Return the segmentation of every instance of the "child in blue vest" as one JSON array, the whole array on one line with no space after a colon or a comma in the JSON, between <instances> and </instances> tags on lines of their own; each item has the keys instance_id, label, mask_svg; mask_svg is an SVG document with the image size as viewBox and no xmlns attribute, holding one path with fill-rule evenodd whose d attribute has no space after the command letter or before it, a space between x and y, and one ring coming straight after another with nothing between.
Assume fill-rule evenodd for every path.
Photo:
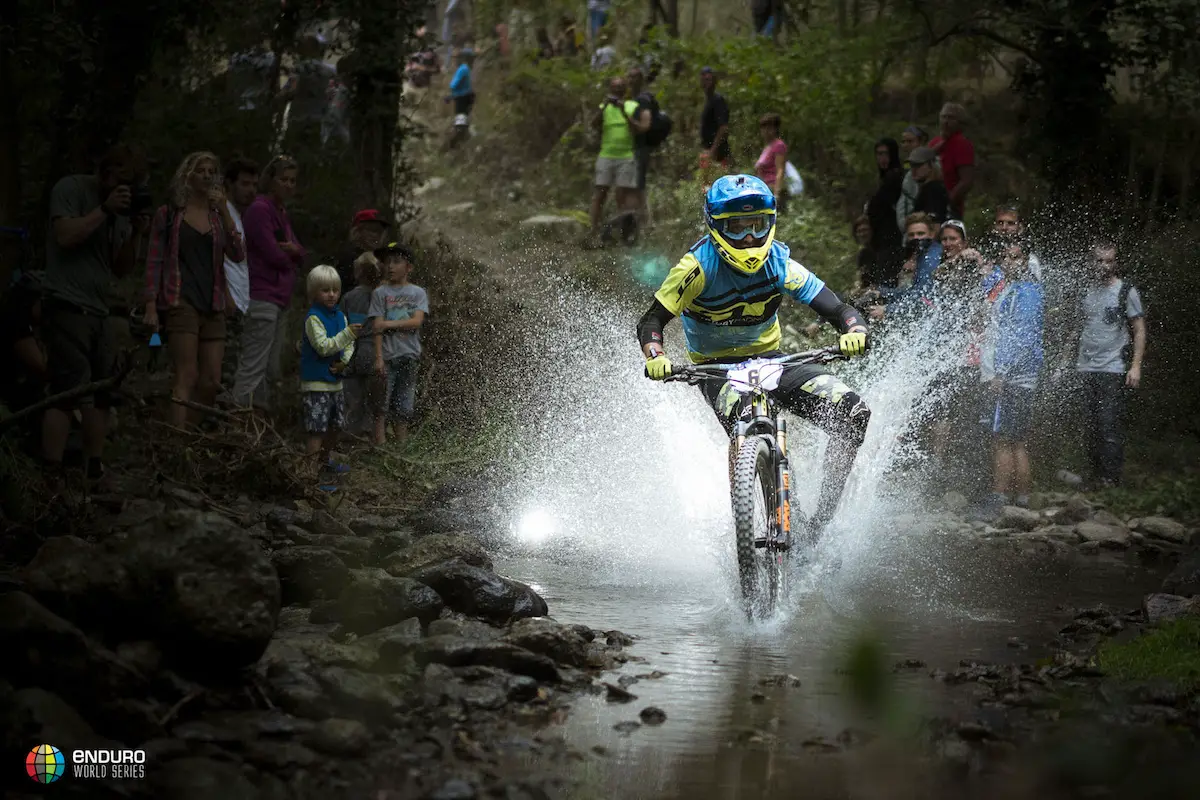
<instances>
[{"instance_id":1,"label":"child in blue vest","mask_svg":"<svg viewBox=\"0 0 1200 800\"><path fill-rule=\"evenodd\" d=\"M310 307L306 315L301 352L301 379L302 403L305 429L308 434L306 452L311 455L321 453L324 473L345 473L347 466L331 462L330 454L339 433L345 426L346 409L341 375L353 357L355 340L361 329L361 324L348 324L346 317L338 305L341 289L341 280L334 266L320 265L308 273L306 286Z\"/></svg>"}]
</instances>

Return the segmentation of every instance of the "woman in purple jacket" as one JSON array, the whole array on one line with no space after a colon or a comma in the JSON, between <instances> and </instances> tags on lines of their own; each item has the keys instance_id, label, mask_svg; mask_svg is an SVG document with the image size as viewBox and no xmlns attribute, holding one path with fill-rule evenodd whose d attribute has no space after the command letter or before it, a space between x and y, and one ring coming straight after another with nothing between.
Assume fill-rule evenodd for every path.
<instances>
[{"instance_id":1,"label":"woman in purple jacket","mask_svg":"<svg viewBox=\"0 0 1200 800\"><path fill-rule=\"evenodd\" d=\"M240 405L269 408L269 384L281 378L280 349L286 338L286 311L291 299L297 272L305 257L305 251L297 241L285 209L287 203L295 193L298 171L298 163L289 156L278 156L264 168L260 182L260 194L243 214L250 289L250 303L245 316L238 367L233 388L233 400Z\"/></svg>"}]
</instances>

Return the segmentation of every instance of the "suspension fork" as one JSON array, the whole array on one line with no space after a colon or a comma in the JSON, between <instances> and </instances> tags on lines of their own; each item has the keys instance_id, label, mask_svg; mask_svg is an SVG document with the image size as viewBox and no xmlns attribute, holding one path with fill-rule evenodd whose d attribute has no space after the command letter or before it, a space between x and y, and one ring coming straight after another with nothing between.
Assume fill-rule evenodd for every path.
<instances>
[{"instance_id":1,"label":"suspension fork","mask_svg":"<svg viewBox=\"0 0 1200 800\"><path fill-rule=\"evenodd\" d=\"M787 449L787 432L786 421L782 419L777 419L777 479L776 483L777 491L777 530L781 539L785 543L790 543L790 473Z\"/></svg>"}]
</instances>

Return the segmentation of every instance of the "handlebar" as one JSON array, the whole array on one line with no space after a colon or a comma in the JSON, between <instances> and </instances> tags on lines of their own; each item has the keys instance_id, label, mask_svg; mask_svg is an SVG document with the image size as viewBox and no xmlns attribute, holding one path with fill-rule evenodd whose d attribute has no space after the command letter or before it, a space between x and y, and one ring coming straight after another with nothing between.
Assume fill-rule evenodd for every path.
<instances>
[{"instance_id":1,"label":"handlebar","mask_svg":"<svg viewBox=\"0 0 1200 800\"><path fill-rule=\"evenodd\" d=\"M706 380L724 380L729 371L737 368L740 364L753 359L745 359L741 362L725 364L707 364L679 367L673 370L672 374L663 379L664 382L685 382L693 384ZM778 357L768 357L763 360L786 367L818 363L826 363L837 360L844 360L848 357L842 354L838 346L833 346L815 349ZM648 378L648 369L644 372Z\"/></svg>"}]
</instances>

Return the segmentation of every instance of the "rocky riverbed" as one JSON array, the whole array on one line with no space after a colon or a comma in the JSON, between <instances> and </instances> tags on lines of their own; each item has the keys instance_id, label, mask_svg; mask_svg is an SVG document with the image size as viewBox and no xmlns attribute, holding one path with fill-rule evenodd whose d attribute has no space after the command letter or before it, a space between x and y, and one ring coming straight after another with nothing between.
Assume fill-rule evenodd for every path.
<instances>
[{"instance_id":1,"label":"rocky riverbed","mask_svg":"<svg viewBox=\"0 0 1200 800\"><path fill-rule=\"evenodd\" d=\"M478 540L463 533L420 533L399 517L261 506L245 501L215 513L202 496L175 489L152 498L104 499L84 538L67 535L44 540L32 560L0 579L0 706L5 749L17 765L33 743L50 743L64 751L111 746L146 750L145 780L105 781L63 778L54 790L86 796L143 796L161 798L326 797L542 797L557 793L565 766L578 757L544 728L564 715L572 693L604 690L597 674L629 659L626 634L558 624L548 617L547 603L530 587L497 574ZM21 775L7 788L24 796L43 796Z\"/></svg>"}]
</instances>

